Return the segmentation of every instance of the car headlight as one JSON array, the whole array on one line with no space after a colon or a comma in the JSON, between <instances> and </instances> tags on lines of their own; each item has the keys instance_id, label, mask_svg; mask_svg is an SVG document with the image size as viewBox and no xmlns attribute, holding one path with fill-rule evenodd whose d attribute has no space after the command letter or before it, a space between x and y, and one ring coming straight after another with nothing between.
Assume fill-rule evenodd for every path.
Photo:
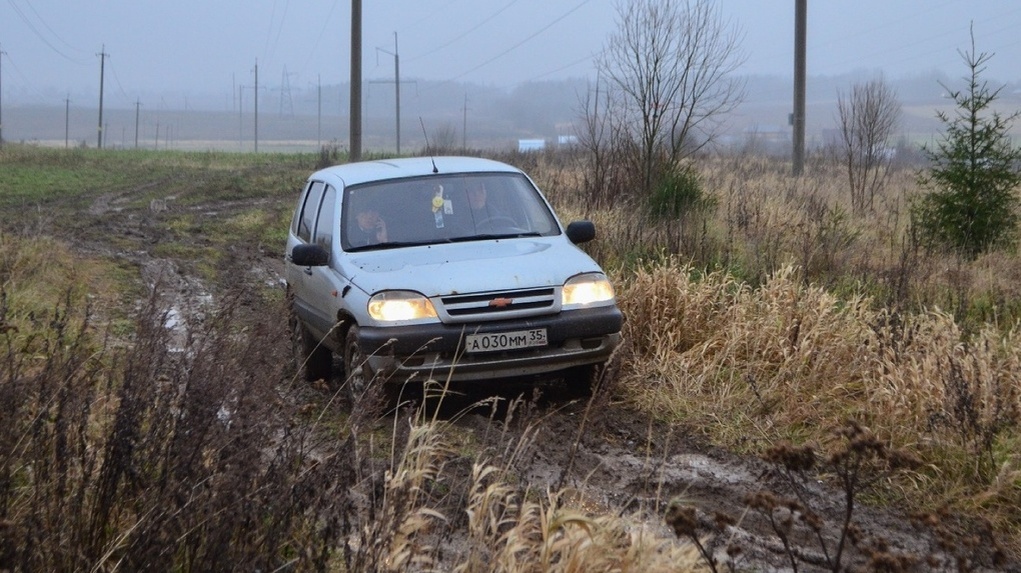
<instances>
[{"instance_id":1,"label":"car headlight","mask_svg":"<svg viewBox=\"0 0 1021 573\"><path fill-rule=\"evenodd\" d=\"M613 288L606 276L600 273L588 273L573 277L566 282L562 291L562 307L567 308L572 307L598 305L600 303L610 302L614 300L614 293Z\"/></svg>"},{"instance_id":2,"label":"car headlight","mask_svg":"<svg viewBox=\"0 0 1021 573\"><path fill-rule=\"evenodd\" d=\"M411 321L437 318L437 314L430 300L421 294L413 291L385 291L373 295L368 302L368 312L373 319L385 322L394 322Z\"/></svg>"}]
</instances>

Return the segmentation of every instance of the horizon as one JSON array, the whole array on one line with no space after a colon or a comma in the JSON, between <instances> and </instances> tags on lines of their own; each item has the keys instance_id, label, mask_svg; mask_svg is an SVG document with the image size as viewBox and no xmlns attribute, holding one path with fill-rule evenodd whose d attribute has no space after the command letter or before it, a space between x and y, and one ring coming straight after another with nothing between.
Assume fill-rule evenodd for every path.
<instances>
[{"instance_id":1,"label":"horizon","mask_svg":"<svg viewBox=\"0 0 1021 573\"><path fill-rule=\"evenodd\" d=\"M168 5L139 5L129 0L110 0L97 6L48 0L11 0L0 5L0 79L4 103L29 101L62 105L66 98L86 102L98 97L101 68L105 67L105 105L131 106L143 97L150 108L168 99L203 98L228 101L240 91L251 95L258 66L260 90L311 89L318 85L337 85L349 81L350 4L333 0L312 0L297 7L275 1L262 6L231 0L211 4L185 0ZM595 78L593 61L617 26L615 3L585 0L565 5L534 0L511 0L498 6L464 0L421 0L410 6L383 2L363 9L363 78L392 82L399 52L402 83L416 81L467 83L507 89L532 81ZM880 72L892 79L936 70L954 77L960 61L959 52L971 48L969 30L974 29L976 50L994 54L987 75L1006 83L1021 82L1021 42L1014 33L1021 27L1021 4L1007 1L933 0L860 0L852 4L828 3L808 7L808 75L814 77ZM719 0L712 2L726 26L737 34L745 59L738 72L743 75L793 75L793 3L765 3L760 0Z\"/></svg>"}]
</instances>

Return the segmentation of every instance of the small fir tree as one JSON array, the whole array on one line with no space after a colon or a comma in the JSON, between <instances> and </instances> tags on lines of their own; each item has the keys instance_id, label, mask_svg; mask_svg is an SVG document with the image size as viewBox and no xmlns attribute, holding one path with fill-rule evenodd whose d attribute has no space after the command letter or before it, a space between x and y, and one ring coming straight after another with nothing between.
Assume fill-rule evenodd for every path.
<instances>
[{"instance_id":1,"label":"small fir tree","mask_svg":"<svg viewBox=\"0 0 1021 573\"><path fill-rule=\"evenodd\" d=\"M936 114L945 126L945 132L934 149L924 145L923 151L932 166L918 175L920 184L931 191L915 205L914 220L923 239L931 246L949 247L972 259L992 248L1011 246L1015 240L1019 202L1016 191L1021 181L1021 148L1014 146L1009 131L1014 121L1021 113L1015 112L1005 117L991 107L1003 87L993 90L980 77L993 54L976 52L972 30L972 50L961 54L971 73L964 78L968 86L963 90L954 91L941 84L950 94L957 106L954 115L941 111Z\"/></svg>"}]
</instances>

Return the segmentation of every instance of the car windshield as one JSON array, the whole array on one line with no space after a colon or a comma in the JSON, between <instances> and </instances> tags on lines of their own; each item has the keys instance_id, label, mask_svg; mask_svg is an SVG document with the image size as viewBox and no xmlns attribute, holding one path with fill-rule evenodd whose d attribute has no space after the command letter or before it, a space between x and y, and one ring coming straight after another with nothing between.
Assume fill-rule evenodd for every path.
<instances>
[{"instance_id":1,"label":"car windshield","mask_svg":"<svg viewBox=\"0 0 1021 573\"><path fill-rule=\"evenodd\" d=\"M552 213L531 182L523 175L511 173L471 173L451 175L432 175L424 177L368 183L345 188L342 207L342 246L347 251L391 248L405 246L500 238L555 235L561 232Z\"/></svg>"}]
</instances>

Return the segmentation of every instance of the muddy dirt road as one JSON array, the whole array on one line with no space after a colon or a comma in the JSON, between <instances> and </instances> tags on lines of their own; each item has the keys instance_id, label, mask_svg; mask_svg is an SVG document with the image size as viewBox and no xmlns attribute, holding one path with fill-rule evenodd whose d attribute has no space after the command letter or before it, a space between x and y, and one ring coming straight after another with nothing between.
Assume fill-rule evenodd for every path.
<instances>
[{"instance_id":1,"label":"muddy dirt road","mask_svg":"<svg viewBox=\"0 0 1021 573\"><path fill-rule=\"evenodd\" d=\"M521 393L527 398L493 416L488 406L471 407L491 394L476 389L446 404L441 414L497 458L513 444L525 444L516 467L521 479L537 491L569 489L578 492L573 502L596 513L634 514L670 536L674 530L695 531L716 560L716 571L793 571L792 554L798 571L830 570L845 527L845 492L827 480L791 481L771 463L722 451L693 436L689 428L664 426L634 411L617 399L612 372L592 400L565 395L553 384L495 391L502 404L514 403ZM177 201L175 197L161 197L140 204L131 191L97 194L61 233L87 256L112 258L136 266L147 288L161 282L163 303L169 310L167 327L183 334L202 320L231 282L244 282L264 288L283 288L281 246L244 239L212 247L221 253L211 280L207 262L195 258L209 243L208 230L221 221L254 210L279 213L290 210L292 197L225 202ZM945 536L908 518L908 511L857 506L840 560L843 565L878 570L1021 570L1017 564L994 564L991 547L972 547L970 537L951 528ZM800 499L820 520L818 535L804 525L807 512L781 500ZM749 501L774 500L770 511L755 510ZM176 249L157 248L174 242Z\"/></svg>"}]
</instances>

